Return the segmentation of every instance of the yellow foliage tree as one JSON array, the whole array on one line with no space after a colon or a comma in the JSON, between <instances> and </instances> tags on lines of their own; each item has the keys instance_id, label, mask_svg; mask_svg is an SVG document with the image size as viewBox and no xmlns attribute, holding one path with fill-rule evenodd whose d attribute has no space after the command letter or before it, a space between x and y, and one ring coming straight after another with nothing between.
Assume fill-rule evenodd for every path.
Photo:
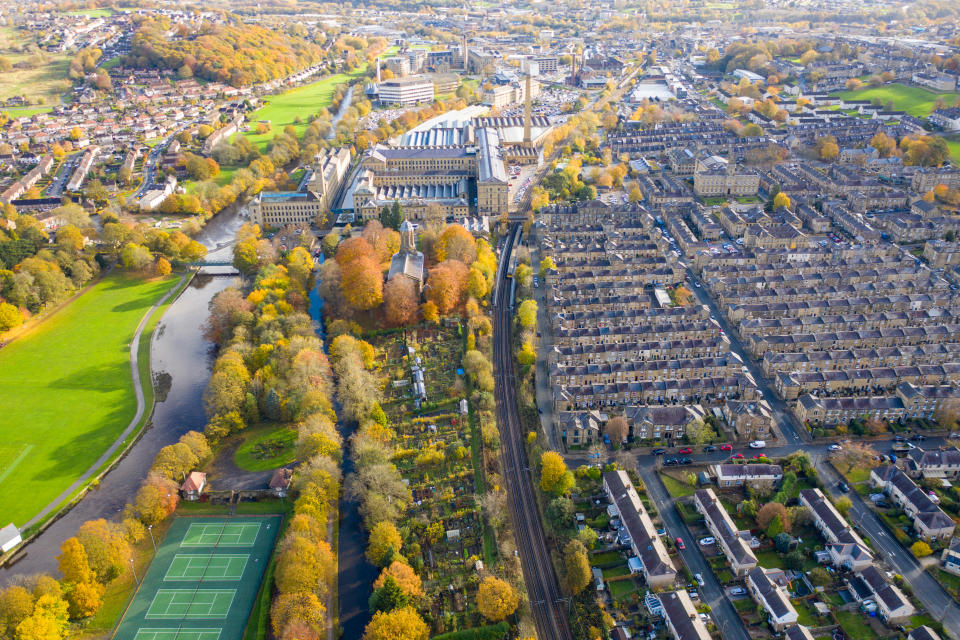
<instances>
[{"instance_id":1,"label":"yellow foliage tree","mask_svg":"<svg viewBox=\"0 0 960 640\"><path fill-rule=\"evenodd\" d=\"M778 192L775 196L773 202L774 208L784 207L789 209L791 205L791 200L786 194L782 192Z\"/></svg>"},{"instance_id":2,"label":"yellow foliage tree","mask_svg":"<svg viewBox=\"0 0 960 640\"><path fill-rule=\"evenodd\" d=\"M490 576L481 581L476 597L478 610L484 617L493 622L497 622L503 620L515 611L519 603L519 598L510 584L498 578Z\"/></svg>"},{"instance_id":3,"label":"yellow foliage tree","mask_svg":"<svg viewBox=\"0 0 960 640\"><path fill-rule=\"evenodd\" d=\"M407 596L411 598L416 598L423 597L424 593L422 587L422 583L420 578L411 566L403 562L397 561L393 561L390 565L383 570L380 575L374 583L374 589L379 589L383 586L388 576L393 578Z\"/></svg>"},{"instance_id":4,"label":"yellow foliage tree","mask_svg":"<svg viewBox=\"0 0 960 640\"><path fill-rule=\"evenodd\" d=\"M429 633L428 627L414 609L407 607L387 612L379 612L375 614L366 628L363 636L364 640L427 640Z\"/></svg>"},{"instance_id":5,"label":"yellow foliage tree","mask_svg":"<svg viewBox=\"0 0 960 640\"><path fill-rule=\"evenodd\" d=\"M540 482L541 490L547 493L553 493L557 495L563 495L569 490L573 482L572 475L569 471L562 457L557 452L549 451L543 454L541 458L541 480Z\"/></svg>"},{"instance_id":6,"label":"yellow foliage tree","mask_svg":"<svg viewBox=\"0 0 960 640\"><path fill-rule=\"evenodd\" d=\"M371 532L368 547L366 554L371 563L377 566L384 566L389 559L395 554L399 552L402 546L402 538L396 527L391 522L381 522L374 526Z\"/></svg>"}]
</instances>

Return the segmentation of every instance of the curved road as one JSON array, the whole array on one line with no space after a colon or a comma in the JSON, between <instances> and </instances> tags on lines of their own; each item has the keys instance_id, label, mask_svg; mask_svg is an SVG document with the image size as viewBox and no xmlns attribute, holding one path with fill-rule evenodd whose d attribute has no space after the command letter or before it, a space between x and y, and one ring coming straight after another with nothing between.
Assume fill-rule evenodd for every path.
<instances>
[{"instance_id":1,"label":"curved road","mask_svg":"<svg viewBox=\"0 0 960 640\"><path fill-rule=\"evenodd\" d=\"M137 405L135 414L125 429L100 457L94 462L92 466L35 516L20 528L27 529L42 520L72 494L85 484L114 454L136 428L144 415L145 405L143 389L138 365L140 340L144 328L155 311L180 289L189 274L184 274L178 283L165 293L145 314L138 325L130 345L130 356L131 374Z\"/></svg>"}]
</instances>

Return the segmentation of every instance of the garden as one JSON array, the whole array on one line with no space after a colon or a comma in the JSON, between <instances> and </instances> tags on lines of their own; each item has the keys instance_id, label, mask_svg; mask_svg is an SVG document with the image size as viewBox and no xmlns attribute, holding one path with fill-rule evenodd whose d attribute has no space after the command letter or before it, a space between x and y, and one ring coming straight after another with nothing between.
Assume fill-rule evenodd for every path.
<instances>
[{"instance_id":1,"label":"garden","mask_svg":"<svg viewBox=\"0 0 960 640\"><path fill-rule=\"evenodd\" d=\"M393 461L412 495L412 506L398 526L408 532L403 552L420 577L435 632L474 628L485 624L476 607L476 595L481 572L502 573L494 531L485 524L479 501L485 490L482 437L472 413L461 413L460 399L469 396L467 382L460 367L464 343L460 326L422 326L381 332L368 338L375 350L383 393L382 407L396 435Z\"/></svg>"}]
</instances>

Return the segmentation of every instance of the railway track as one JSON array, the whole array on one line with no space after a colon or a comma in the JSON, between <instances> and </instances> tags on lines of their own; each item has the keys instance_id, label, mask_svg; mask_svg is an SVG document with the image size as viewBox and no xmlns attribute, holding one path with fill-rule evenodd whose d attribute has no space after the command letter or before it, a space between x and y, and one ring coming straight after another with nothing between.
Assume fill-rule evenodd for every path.
<instances>
[{"instance_id":1,"label":"railway track","mask_svg":"<svg viewBox=\"0 0 960 640\"><path fill-rule=\"evenodd\" d=\"M568 640L572 639L567 614L567 601L563 599L548 550L525 449L525 437L522 432L516 398L514 365L512 356L510 286L507 278L510 259L519 224L512 227L501 256L498 271L498 283L494 304L494 358L498 423L503 448L502 457L509 505L515 528L519 556L529 597L530 607L539 640Z\"/></svg>"}]
</instances>

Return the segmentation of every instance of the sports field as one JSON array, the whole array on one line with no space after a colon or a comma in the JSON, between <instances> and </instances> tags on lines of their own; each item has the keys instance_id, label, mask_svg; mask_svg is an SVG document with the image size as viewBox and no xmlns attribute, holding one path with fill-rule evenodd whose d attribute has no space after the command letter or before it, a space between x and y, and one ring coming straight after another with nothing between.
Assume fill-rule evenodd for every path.
<instances>
[{"instance_id":1,"label":"sports field","mask_svg":"<svg viewBox=\"0 0 960 640\"><path fill-rule=\"evenodd\" d=\"M873 88L865 88L854 91L847 91L838 93L841 97L849 99L868 100L879 99L882 103L893 102L895 110L902 110L916 117L926 117L931 113L938 98L943 98L947 106L951 106L960 93L936 93L919 87L909 86L897 83Z\"/></svg>"},{"instance_id":2,"label":"sports field","mask_svg":"<svg viewBox=\"0 0 960 640\"><path fill-rule=\"evenodd\" d=\"M143 316L158 299L179 281L176 277L147 281L118 274L104 278L67 306L0 350L0 460L0 512L6 522L22 525L66 489L99 458L135 416L136 406L129 357L129 345Z\"/></svg>"},{"instance_id":3,"label":"sports field","mask_svg":"<svg viewBox=\"0 0 960 640\"><path fill-rule=\"evenodd\" d=\"M281 516L202 518L181 517L174 520L168 533L114 635L115 640L241 640L280 526Z\"/></svg>"},{"instance_id":4,"label":"sports field","mask_svg":"<svg viewBox=\"0 0 960 640\"><path fill-rule=\"evenodd\" d=\"M315 82L287 92L263 97L269 104L251 113L247 118L251 131L244 134L252 142L258 145L261 151L265 151L268 142L288 125L293 126L298 136L302 136L312 116L325 107L329 108L332 103L334 92L338 86L363 75L366 70L366 63L354 71L328 76ZM271 130L263 134L256 134L256 123L261 120L268 120L271 124ZM296 117L302 118L300 123L293 122Z\"/></svg>"}]
</instances>

